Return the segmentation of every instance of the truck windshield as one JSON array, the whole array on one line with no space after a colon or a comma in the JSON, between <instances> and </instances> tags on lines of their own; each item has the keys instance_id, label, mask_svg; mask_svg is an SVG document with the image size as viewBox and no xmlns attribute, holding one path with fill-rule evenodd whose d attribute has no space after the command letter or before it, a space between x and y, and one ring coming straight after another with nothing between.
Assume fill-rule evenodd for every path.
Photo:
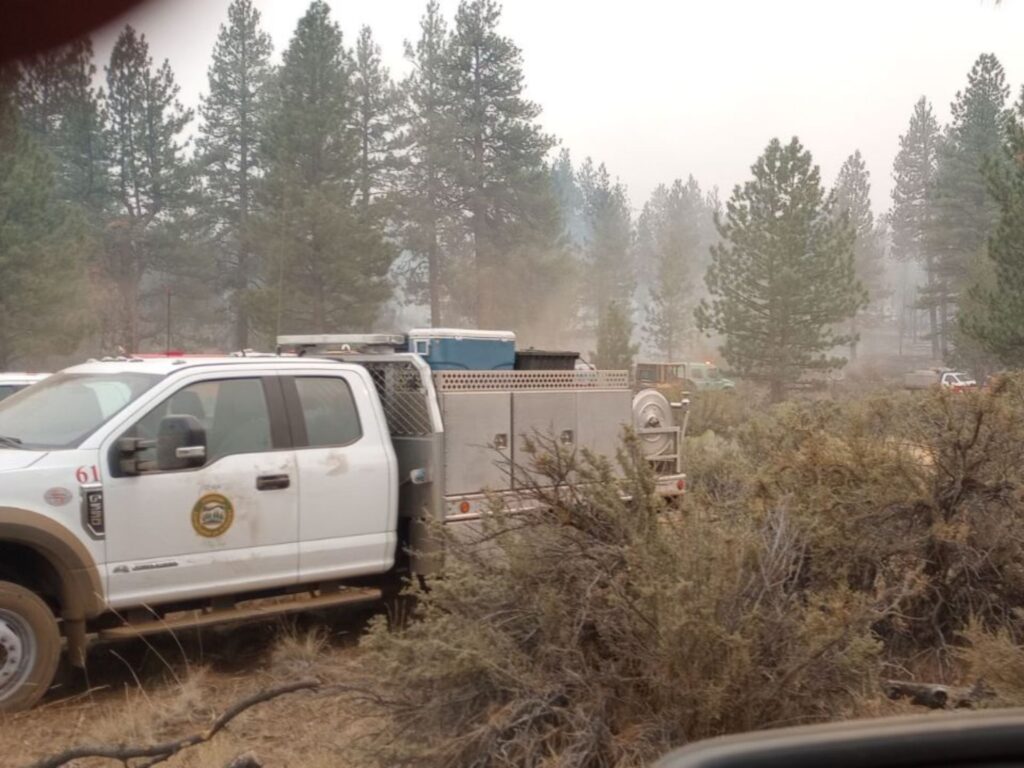
<instances>
[{"instance_id":1,"label":"truck windshield","mask_svg":"<svg viewBox=\"0 0 1024 768\"><path fill-rule=\"evenodd\" d=\"M0 402L0 447L40 450L76 447L100 426L160 380L159 375L130 372L103 374L59 373Z\"/></svg>"}]
</instances>

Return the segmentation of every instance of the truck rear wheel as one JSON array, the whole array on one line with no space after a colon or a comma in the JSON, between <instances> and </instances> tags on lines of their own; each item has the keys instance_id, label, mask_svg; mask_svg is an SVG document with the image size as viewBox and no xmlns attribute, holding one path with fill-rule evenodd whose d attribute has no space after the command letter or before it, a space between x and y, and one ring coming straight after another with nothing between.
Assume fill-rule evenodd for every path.
<instances>
[{"instance_id":1,"label":"truck rear wheel","mask_svg":"<svg viewBox=\"0 0 1024 768\"><path fill-rule=\"evenodd\" d=\"M15 711L30 708L42 697L50 686L56 673L61 650L60 634L55 617L44 601L31 591L13 583L0 581L0 711Z\"/></svg>"}]
</instances>

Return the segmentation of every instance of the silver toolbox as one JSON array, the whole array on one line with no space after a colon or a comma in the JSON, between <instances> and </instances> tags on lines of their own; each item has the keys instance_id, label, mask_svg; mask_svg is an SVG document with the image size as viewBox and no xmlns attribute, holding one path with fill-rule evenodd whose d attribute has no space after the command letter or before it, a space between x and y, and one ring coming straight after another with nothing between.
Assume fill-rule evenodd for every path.
<instances>
[{"instance_id":1,"label":"silver toolbox","mask_svg":"<svg viewBox=\"0 0 1024 768\"><path fill-rule=\"evenodd\" d=\"M526 439L536 435L553 438L568 449L585 448L614 459L624 427L632 422L632 397L626 372L610 371L435 371L434 380L443 412L445 453L445 493L447 497L510 489L509 458L520 467L530 467L530 458L526 450ZM520 487L528 484L522 472L516 480ZM501 455L492 448L497 444Z\"/></svg>"},{"instance_id":2,"label":"silver toolbox","mask_svg":"<svg viewBox=\"0 0 1024 768\"><path fill-rule=\"evenodd\" d=\"M513 457L516 468L515 484L528 484L527 474L531 468L531 457L527 449L530 439L555 440L564 448L572 450L576 447L577 423L577 391L518 391L512 393Z\"/></svg>"},{"instance_id":3,"label":"silver toolbox","mask_svg":"<svg viewBox=\"0 0 1024 768\"><path fill-rule=\"evenodd\" d=\"M507 464L512 438L511 420L512 410L512 395L508 392L447 392L441 394L444 428L445 494L452 495L478 493L485 490L504 490L511 487L508 466L502 467L502 456Z\"/></svg>"},{"instance_id":4,"label":"silver toolbox","mask_svg":"<svg viewBox=\"0 0 1024 768\"><path fill-rule=\"evenodd\" d=\"M628 390L595 390L577 392L577 446L581 449L586 448L595 454L607 456L614 464L617 451L620 446L624 428L632 425L632 392Z\"/></svg>"}]
</instances>

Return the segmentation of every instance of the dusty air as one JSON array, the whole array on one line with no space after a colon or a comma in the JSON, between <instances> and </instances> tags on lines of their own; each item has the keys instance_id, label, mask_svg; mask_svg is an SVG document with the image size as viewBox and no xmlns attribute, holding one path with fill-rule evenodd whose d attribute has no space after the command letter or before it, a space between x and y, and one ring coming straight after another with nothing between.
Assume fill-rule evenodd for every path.
<instances>
[{"instance_id":1,"label":"dusty air","mask_svg":"<svg viewBox=\"0 0 1024 768\"><path fill-rule=\"evenodd\" d=\"M278 4L269 0L110 0L71 11L43 2L0 35L0 762L5 766L443 766L580 768L1008 764L1024 758L1024 140L1024 7L1016 2L927 2L826 9L801 0L593 4L482 0Z\"/></svg>"}]
</instances>

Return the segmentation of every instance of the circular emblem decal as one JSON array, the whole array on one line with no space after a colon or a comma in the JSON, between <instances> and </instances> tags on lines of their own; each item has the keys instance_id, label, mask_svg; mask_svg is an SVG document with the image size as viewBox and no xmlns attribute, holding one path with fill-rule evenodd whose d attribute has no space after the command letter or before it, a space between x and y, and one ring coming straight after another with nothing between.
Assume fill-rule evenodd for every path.
<instances>
[{"instance_id":1,"label":"circular emblem decal","mask_svg":"<svg viewBox=\"0 0 1024 768\"><path fill-rule=\"evenodd\" d=\"M49 505L57 507L64 506L71 502L72 498L72 493L68 489L61 487L55 487L47 490L44 494L44 499Z\"/></svg>"},{"instance_id":2,"label":"circular emblem decal","mask_svg":"<svg viewBox=\"0 0 1024 768\"><path fill-rule=\"evenodd\" d=\"M211 493L203 496L194 504L192 511L192 525L196 532L203 537L216 537L221 535L229 529L233 521L234 511L232 503L223 495L216 493Z\"/></svg>"}]
</instances>

